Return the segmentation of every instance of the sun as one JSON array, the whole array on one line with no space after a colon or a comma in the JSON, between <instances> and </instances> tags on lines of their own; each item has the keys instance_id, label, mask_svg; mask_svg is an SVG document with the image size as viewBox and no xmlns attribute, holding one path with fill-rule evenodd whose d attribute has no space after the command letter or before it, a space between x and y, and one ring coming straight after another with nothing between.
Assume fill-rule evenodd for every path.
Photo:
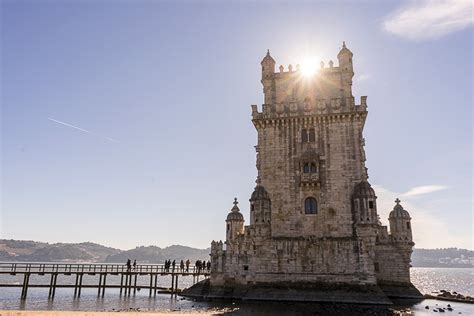
<instances>
[{"instance_id":1,"label":"sun","mask_svg":"<svg viewBox=\"0 0 474 316\"><path fill-rule=\"evenodd\" d=\"M315 57L309 58L305 58L301 64L301 72L304 77L310 77L314 75L317 72L318 68L318 58L316 55Z\"/></svg>"}]
</instances>

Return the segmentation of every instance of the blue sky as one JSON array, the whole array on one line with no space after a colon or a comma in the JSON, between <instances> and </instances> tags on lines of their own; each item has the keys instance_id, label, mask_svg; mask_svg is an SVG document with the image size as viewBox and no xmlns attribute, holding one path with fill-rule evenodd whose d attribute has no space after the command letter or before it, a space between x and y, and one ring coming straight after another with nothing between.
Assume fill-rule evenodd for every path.
<instances>
[{"instance_id":1,"label":"blue sky","mask_svg":"<svg viewBox=\"0 0 474 316\"><path fill-rule=\"evenodd\" d=\"M1 1L1 141L2 189L0 237L55 242L91 241L125 249L140 245L159 245L182 244L205 248L211 240L225 238L224 221L235 196L239 198L241 209L248 220L248 199L254 187L256 133L251 123L251 105L264 102L260 80L260 62L268 48L278 65L298 64L306 56L320 56L324 61L335 60L343 39L354 54L355 76L353 87L355 96L368 95L369 114L365 129L366 149L370 179L377 192L379 212L384 224L397 196L412 215L416 247L473 247L472 184L472 106L473 102L472 7L469 1L341 2L301 2L235 1L225 4L213 1L177 2L152 1Z\"/></svg>"}]
</instances>

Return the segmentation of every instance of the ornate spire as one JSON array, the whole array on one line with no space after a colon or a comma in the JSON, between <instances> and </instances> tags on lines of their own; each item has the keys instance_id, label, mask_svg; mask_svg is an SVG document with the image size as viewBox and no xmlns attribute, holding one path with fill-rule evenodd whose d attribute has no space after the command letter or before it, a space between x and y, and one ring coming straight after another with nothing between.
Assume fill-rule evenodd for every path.
<instances>
[{"instance_id":1,"label":"ornate spire","mask_svg":"<svg viewBox=\"0 0 474 316\"><path fill-rule=\"evenodd\" d=\"M396 204L400 204L401 200L397 197L395 201Z\"/></svg>"},{"instance_id":2,"label":"ornate spire","mask_svg":"<svg viewBox=\"0 0 474 316\"><path fill-rule=\"evenodd\" d=\"M267 52L261 63L269 62L274 65L275 64L275 60L271 57L269 49L267 49Z\"/></svg>"},{"instance_id":3,"label":"ornate spire","mask_svg":"<svg viewBox=\"0 0 474 316\"><path fill-rule=\"evenodd\" d=\"M351 56L353 55L351 51L346 47L346 45L345 41L343 41L343 45L341 49L338 54L338 58L339 58L343 55L347 55Z\"/></svg>"},{"instance_id":4,"label":"ornate spire","mask_svg":"<svg viewBox=\"0 0 474 316\"><path fill-rule=\"evenodd\" d=\"M234 199L233 205L234 203L234 206L238 206L236 205L240 202L238 202L236 196Z\"/></svg>"}]
</instances>

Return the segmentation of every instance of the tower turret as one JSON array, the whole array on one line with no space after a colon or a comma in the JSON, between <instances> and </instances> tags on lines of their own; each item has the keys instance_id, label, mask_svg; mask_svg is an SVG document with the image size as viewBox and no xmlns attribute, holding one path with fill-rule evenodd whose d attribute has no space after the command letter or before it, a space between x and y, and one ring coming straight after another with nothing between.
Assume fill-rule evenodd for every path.
<instances>
[{"instance_id":1,"label":"tower turret","mask_svg":"<svg viewBox=\"0 0 474 316\"><path fill-rule=\"evenodd\" d=\"M363 180L357 184L354 188L353 195L353 206L354 218L356 223L362 223L377 224L377 215L376 198L375 192L367 180Z\"/></svg>"},{"instance_id":2,"label":"tower turret","mask_svg":"<svg viewBox=\"0 0 474 316\"><path fill-rule=\"evenodd\" d=\"M341 70L348 70L352 72L353 71L353 67L352 60L353 54L346 46L345 42L343 42L343 45L337 56Z\"/></svg>"},{"instance_id":3,"label":"tower turret","mask_svg":"<svg viewBox=\"0 0 474 316\"><path fill-rule=\"evenodd\" d=\"M254 190L249 201L250 201L250 224L252 225L269 224L271 217L271 201L268 193L265 189L260 183L260 179L258 177L257 181L257 185Z\"/></svg>"},{"instance_id":4,"label":"tower turret","mask_svg":"<svg viewBox=\"0 0 474 316\"><path fill-rule=\"evenodd\" d=\"M264 98L264 103L267 104L273 103L275 98L274 91L274 87L275 83L274 78L275 64L275 60L271 56L268 49L266 55L261 62L262 70L262 77L261 82L263 86Z\"/></svg>"},{"instance_id":5,"label":"tower turret","mask_svg":"<svg viewBox=\"0 0 474 316\"><path fill-rule=\"evenodd\" d=\"M411 218L408 212L402 206L398 197L395 201L396 204L394 208L390 213L389 216L390 232L393 238L398 241L407 241L412 242Z\"/></svg>"},{"instance_id":6,"label":"tower turret","mask_svg":"<svg viewBox=\"0 0 474 316\"><path fill-rule=\"evenodd\" d=\"M239 234L243 234L244 230L244 218L238 206L237 207L238 202L236 197L233 203L234 205L231 210L231 211L228 215L226 221L226 242L228 243L232 243L232 242Z\"/></svg>"},{"instance_id":7,"label":"tower turret","mask_svg":"<svg viewBox=\"0 0 474 316\"><path fill-rule=\"evenodd\" d=\"M274 76L273 75L275 70L275 66L276 62L275 61L271 56L269 50L267 50L267 54L266 55L261 62L262 70L262 80L267 79L269 79Z\"/></svg>"}]
</instances>

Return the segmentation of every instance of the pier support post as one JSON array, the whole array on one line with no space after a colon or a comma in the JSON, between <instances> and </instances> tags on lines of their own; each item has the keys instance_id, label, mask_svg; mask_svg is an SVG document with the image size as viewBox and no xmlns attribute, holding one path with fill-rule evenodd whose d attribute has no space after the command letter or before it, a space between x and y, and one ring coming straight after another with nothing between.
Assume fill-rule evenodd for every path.
<instances>
[{"instance_id":1,"label":"pier support post","mask_svg":"<svg viewBox=\"0 0 474 316\"><path fill-rule=\"evenodd\" d=\"M174 274L170 275L172 276L171 283L171 293L175 292L174 291L174 278L175 278Z\"/></svg>"},{"instance_id":2,"label":"pier support post","mask_svg":"<svg viewBox=\"0 0 474 316\"><path fill-rule=\"evenodd\" d=\"M124 276L122 272L120 282L120 291L119 295L121 296L122 295L123 285L123 278Z\"/></svg>"},{"instance_id":3,"label":"pier support post","mask_svg":"<svg viewBox=\"0 0 474 316\"><path fill-rule=\"evenodd\" d=\"M136 294L137 286L137 278L138 274L135 274L134 279L134 289L133 293L134 295Z\"/></svg>"},{"instance_id":4,"label":"pier support post","mask_svg":"<svg viewBox=\"0 0 474 316\"><path fill-rule=\"evenodd\" d=\"M77 297L80 297L82 288L83 272L82 274L81 272L79 280L78 293Z\"/></svg>"},{"instance_id":5,"label":"pier support post","mask_svg":"<svg viewBox=\"0 0 474 316\"><path fill-rule=\"evenodd\" d=\"M154 275L150 274L150 278L149 291L149 297L153 296L152 295L152 290L153 280L153 276Z\"/></svg>"},{"instance_id":6,"label":"pier support post","mask_svg":"<svg viewBox=\"0 0 474 316\"><path fill-rule=\"evenodd\" d=\"M77 295L78 288L79 278L79 273L76 274L75 282L74 293L74 297L78 296Z\"/></svg>"},{"instance_id":7,"label":"pier support post","mask_svg":"<svg viewBox=\"0 0 474 316\"><path fill-rule=\"evenodd\" d=\"M175 288L174 286L175 292L177 292L178 286L178 274L176 274L175 279Z\"/></svg>"},{"instance_id":8,"label":"pier support post","mask_svg":"<svg viewBox=\"0 0 474 316\"><path fill-rule=\"evenodd\" d=\"M99 280L98 291L97 295L100 296L101 292L102 282L102 274L99 274Z\"/></svg>"},{"instance_id":9,"label":"pier support post","mask_svg":"<svg viewBox=\"0 0 474 316\"><path fill-rule=\"evenodd\" d=\"M128 276L128 296L132 295L131 294L132 282L132 276L130 273Z\"/></svg>"},{"instance_id":10,"label":"pier support post","mask_svg":"<svg viewBox=\"0 0 474 316\"><path fill-rule=\"evenodd\" d=\"M157 292L157 275L158 277L157 273L154 278L154 296L156 296Z\"/></svg>"},{"instance_id":11,"label":"pier support post","mask_svg":"<svg viewBox=\"0 0 474 316\"><path fill-rule=\"evenodd\" d=\"M30 273L25 273L24 276L23 284L22 289L21 298L22 300L26 299L28 288Z\"/></svg>"},{"instance_id":12,"label":"pier support post","mask_svg":"<svg viewBox=\"0 0 474 316\"><path fill-rule=\"evenodd\" d=\"M102 295L103 298L105 294L106 284L106 280L107 274L104 274L103 279Z\"/></svg>"},{"instance_id":13,"label":"pier support post","mask_svg":"<svg viewBox=\"0 0 474 316\"><path fill-rule=\"evenodd\" d=\"M56 287L57 283L57 279L58 273L54 273L53 276L54 274L53 283L52 290L52 294L51 298L54 299L55 295Z\"/></svg>"},{"instance_id":14,"label":"pier support post","mask_svg":"<svg viewBox=\"0 0 474 316\"><path fill-rule=\"evenodd\" d=\"M51 276L49 290L48 298L51 298L52 294L53 283L54 279L54 273L52 273Z\"/></svg>"}]
</instances>

